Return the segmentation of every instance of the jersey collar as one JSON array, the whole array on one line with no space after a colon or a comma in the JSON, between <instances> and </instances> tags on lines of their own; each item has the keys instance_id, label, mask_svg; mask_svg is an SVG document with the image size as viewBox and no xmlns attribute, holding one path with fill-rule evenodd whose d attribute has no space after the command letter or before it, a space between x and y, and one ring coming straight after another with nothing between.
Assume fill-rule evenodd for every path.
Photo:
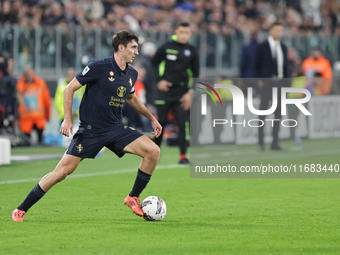
<instances>
[{"instance_id":1,"label":"jersey collar","mask_svg":"<svg viewBox=\"0 0 340 255\"><path fill-rule=\"evenodd\" d=\"M121 70L117 63L116 62L114 58L114 55L111 56L111 61L113 68L114 66L115 72L122 73L122 72L126 74L128 73L128 64L126 64L126 66L125 70Z\"/></svg>"}]
</instances>

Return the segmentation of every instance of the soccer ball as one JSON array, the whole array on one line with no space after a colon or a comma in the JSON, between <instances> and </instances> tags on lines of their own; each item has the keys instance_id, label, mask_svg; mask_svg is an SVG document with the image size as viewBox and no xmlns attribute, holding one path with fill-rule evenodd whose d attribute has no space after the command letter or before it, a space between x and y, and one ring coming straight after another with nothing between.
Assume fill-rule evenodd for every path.
<instances>
[{"instance_id":1,"label":"soccer ball","mask_svg":"<svg viewBox=\"0 0 340 255\"><path fill-rule=\"evenodd\" d=\"M145 198L142 203L141 206L144 213L144 216L143 216L146 220L153 221L158 221L162 220L165 216L167 211L165 202L160 198L156 196L150 196L146 198Z\"/></svg>"}]
</instances>

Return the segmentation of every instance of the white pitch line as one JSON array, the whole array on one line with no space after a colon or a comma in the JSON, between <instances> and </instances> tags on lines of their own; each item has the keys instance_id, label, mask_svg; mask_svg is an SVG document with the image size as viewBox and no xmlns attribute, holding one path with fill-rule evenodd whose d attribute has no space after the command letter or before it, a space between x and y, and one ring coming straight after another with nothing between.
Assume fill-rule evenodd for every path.
<instances>
[{"instance_id":1,"label":"white pitch line","mask_svg":"<svg viewBox=\"0 0 340 255\"><path fill-rule=\"evenodd\" d=\"M119 174L135 172L137 171L136 168L130 169L124 169L116 171L99 172L91 173L77 174L73 174L67 177L68 179L71 178L82 178L86 177L103 176L108 175ZM27 182L40 181L42 177L41 178L21 179L16 180L0 181L0 185L7 184L25 183ZM184 168L189 166L174 164L170 164L168 165L163 165L157 166L156 170L159 170L169 168Z\"/></svg>"}]
</instances>

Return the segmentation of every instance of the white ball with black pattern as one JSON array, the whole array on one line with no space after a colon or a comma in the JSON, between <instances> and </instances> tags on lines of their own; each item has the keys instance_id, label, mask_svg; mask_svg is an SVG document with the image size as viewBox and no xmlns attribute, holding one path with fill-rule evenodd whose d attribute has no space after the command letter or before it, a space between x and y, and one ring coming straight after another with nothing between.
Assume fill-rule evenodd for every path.
<instances>
[{"instance_id":1,"label":"white ball with black pattern","mask_svg":"<svg viewBox=\"0 0 340 255\"><path fill-rule=\"evenodd\" d=\"M152 221L159 221L163 219L165 217L167 210L166 204L165 204L164 200L156 196L149 196L143 200L141 206L144 213L143 217L147 220Z\"/></svg>"}]
</instances>

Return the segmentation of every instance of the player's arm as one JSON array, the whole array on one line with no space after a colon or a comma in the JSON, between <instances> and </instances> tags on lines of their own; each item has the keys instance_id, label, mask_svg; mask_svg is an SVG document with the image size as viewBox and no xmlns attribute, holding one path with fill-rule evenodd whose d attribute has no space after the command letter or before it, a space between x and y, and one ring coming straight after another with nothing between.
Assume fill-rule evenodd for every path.
<instances>
[{"instance_id":1,"label":"player's arm","mask_svg":"<svg viewBox=\"0 0 340 255\"><path fill-rule=\"evenodd\" d=\"M128 96L126 101L130 104L132 108L142 115L149 119L151 122L154 132L151 133L156 137L159 137L162 131L162 127L157 120L150 112L141 101L135 94L136 93L133 93Z\"/></svg>"},{"instance_id":2,"label":"player's arm","mask_svg":"<svg viewBox=\"0 0 340 255\"><path fill-rule=\"evenodd\" d=\"M72 112L73 96L75 91L76 91L82 87L82 83L81 85L75 77L66 87L63 94L64 94L64 104L63 102L64 108L64 120L61 126L60 131L62 134L68 137L70 131L72 135L73 133Z\"/></svg>"},{"instance_id":3,"label":"player's arm","mask_svg":"<svg viewBox=\"0 0 340 255\"><path fill-rule=\"evenodd\" d=\"M193 78L198 78L199 76L199 56L196 50L194 50L193 53L193 55L190 62L190 68L192 71ZM192 94L192 90L189 90L186 94L185 93L181 99L180 98L181 103L181 107L185 110L189 110L191 105L191 99L193 95Z\"/></svg>"}]
</instances>

